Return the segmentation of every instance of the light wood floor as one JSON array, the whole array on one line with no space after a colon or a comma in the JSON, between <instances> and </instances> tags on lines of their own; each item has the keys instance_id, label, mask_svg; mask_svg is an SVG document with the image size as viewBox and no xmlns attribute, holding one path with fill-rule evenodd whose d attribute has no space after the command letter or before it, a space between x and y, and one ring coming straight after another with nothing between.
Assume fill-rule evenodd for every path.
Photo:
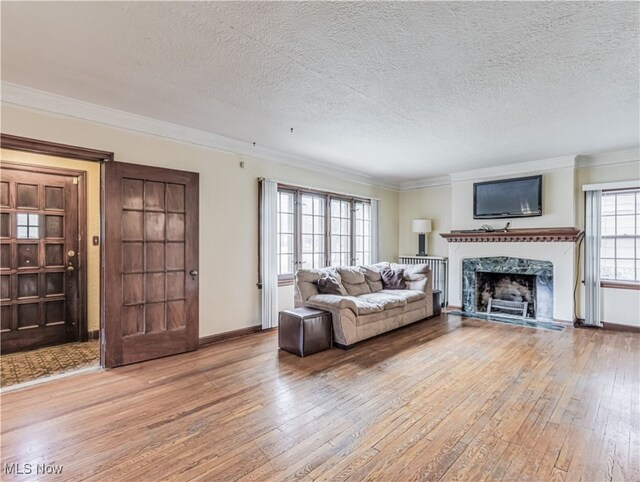
<instances>
[{"instance_id":1,"label":"light wood floor","mask_svg":"<svg viewBox=\"0 0 640 482\"><path fill-rule=\"evenodd\" d=\"M303 359L278 351L276 332L259 333L204 348L196 352L103 372L81 375L2 395L2 463L35 463L62 464L64 480L354 480L556 480L579 481L639 480L640 476L640 334L567 329L563 332L544 331L452 316L422 322L364 343L347 352L335 349Z\"/></svg>"}]
</instances>

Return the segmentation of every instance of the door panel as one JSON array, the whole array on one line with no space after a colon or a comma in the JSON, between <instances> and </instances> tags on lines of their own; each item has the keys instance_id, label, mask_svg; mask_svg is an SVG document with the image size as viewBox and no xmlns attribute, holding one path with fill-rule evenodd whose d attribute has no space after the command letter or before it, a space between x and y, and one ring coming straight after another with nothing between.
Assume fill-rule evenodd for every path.
<instances>
[{"instance_id":1,"label":"door panel","mask_svg":"<svg viewBox=\"0 0 640 482\"><path fill-rule=\"evenodd\" d=\"M74 174L39 172L38 168L24 168L8 163L2 163L0 189L0 300L2 321L0 330L2 352L7 353L49 345L79 340L79 271L78 179Z\"/></svg>"},{"instance_id":2,"label":"door panel","mask_svg":"<svg viewBox=\"0 0 640 482\"><path fill-rule=\"evenodd\" d=\"M105 367L116 366L184 352L196 349L198 344L198 286L197 274L192 276L189 272L198 270L198 174L173 170L114 162L104 164L105 194L105 250L104 291Z\"/></svg>"}]
</instances>

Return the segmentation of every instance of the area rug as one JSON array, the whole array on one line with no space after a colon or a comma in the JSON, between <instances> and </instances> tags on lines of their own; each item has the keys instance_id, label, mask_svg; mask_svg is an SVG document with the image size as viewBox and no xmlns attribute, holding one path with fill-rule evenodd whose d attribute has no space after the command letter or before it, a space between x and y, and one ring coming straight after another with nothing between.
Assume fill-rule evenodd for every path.
<instances>
[{"instance_id":1,"label":"area rug","mask_svg":"<svg viewBox=\"0 0 640 482\"><path fill-rule=\"evenodd\" d=\"M520 318L503 316L489 315L478 313L471 313L460 311L450 311L449 314L462 316L496 322L528 327L538 329L542 329L556 331L563 331L565 327L561 324L552 322L545 322Z\"/></svg>"},{"instance_id":2,"label":"area rug","mask_svg":"<svg viewBox=\"0 0 640 482\"><path fill-rule=\"evenodd\" d=\"M4 387L91 366L99 364L99 340L86 342L65 344L28 351L9 354L1 354L0 359L0 387Z\"/></svg>"}]
</instances>

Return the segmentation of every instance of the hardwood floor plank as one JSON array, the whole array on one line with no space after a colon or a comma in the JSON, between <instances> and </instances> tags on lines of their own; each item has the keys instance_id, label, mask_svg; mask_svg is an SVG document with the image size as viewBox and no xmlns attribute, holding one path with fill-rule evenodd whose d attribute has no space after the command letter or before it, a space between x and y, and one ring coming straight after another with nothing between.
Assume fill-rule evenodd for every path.
<instances>
[{"instance_id":1,"label":"hardwood floor plank","mask_svg":"<svg viewBox=\"0 0 640 482\"><path fill-rule=\"evenodd\" d=\"M568 481L583 480L640 481L640 334L567 328L562 332L538 330L449 315L425 321L362 343L348 351L333 349L303 359L277 350L277 332L258 333L204 347L198 351L111 370L85 374L1 394L1 464L52 463L64 465L62 480L255 480L259 481L468 480ZM16 474L3 474L2 480L21 480Z\"/></svg>"}]
</instances>

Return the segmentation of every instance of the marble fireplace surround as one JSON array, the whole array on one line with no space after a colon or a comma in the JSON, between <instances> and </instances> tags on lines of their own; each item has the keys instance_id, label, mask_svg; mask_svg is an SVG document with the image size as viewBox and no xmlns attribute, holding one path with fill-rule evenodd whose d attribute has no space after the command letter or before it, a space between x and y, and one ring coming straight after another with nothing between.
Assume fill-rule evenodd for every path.
<instances>
[{"instance_id":1,"label":"marble fireplace surround","mask_svg":"<svg viewBox=\"0 0 640 482\"><path fill-rule=\"evenodd\" d=\"M536 275L536 319L547 321L553 319L553 263L549 261L544 261L502 256L493 257L467 258L462 260L462 278L463 283L462 294L463 311L469 313L476 313L476 272Z\"/></svg>"}]
</instances>

